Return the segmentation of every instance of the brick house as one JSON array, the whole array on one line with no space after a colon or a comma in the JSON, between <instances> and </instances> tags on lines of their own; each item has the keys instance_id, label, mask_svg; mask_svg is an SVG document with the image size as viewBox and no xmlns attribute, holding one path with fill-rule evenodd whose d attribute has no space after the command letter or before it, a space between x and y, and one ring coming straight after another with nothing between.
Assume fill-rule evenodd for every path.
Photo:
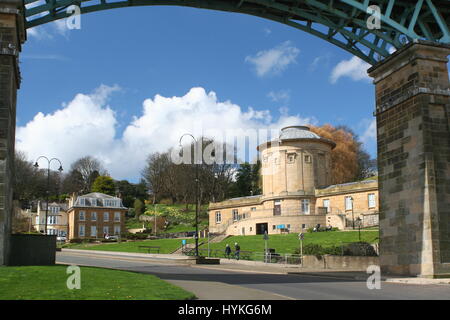
<instances>
[{"instance_id":1,"label":"brick house","mask_svg":"<svg viewBox=\"0 0 450 320\"><path fill-rule=\"evenodd\" d=\"M79 196L74 195L70 198L68 212L69 229L68 236L69 240L74 239L95 239L104 238L105 235L119 235L125 231L125 214L129 208L124 207L121 199L119 198L100 193L90 193L85 195Z\"/></svg>"}]
</instances>

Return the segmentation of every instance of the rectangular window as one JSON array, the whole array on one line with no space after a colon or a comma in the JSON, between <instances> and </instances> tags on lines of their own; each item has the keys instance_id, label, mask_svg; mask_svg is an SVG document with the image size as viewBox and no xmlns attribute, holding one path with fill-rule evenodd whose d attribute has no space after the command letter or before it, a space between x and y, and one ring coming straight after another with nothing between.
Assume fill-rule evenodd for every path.
<instances>
[{"instance_id":1,"label":"rectangular window","mask_svg":"<svg viewBox=\"0 0 450 320\"><path fill-rule=\"evenodd\" d=\"M91 226L91 237L97 237L97 227L95 226Z\"/></svg>"},{"instance_id":2,"label":"rectangular window","mask_svg":"<svg viewBox=\"0 0 450 320\"><path fill-rule=\"evenodd\" d=\"M352 210L353 208L353 198L349 196L347 197L345 197L345 210Z\"/></svg>"},{"instance_id":3,"label":"rectangular window","mask_svg":"<svg viewBox=\"0 0 450 320\"><path fill-rule=\"evenodd\" d=\"M78 201L80 206L85 206L85 198L79 198Z\"/></svg>"},{"instance_id":4,"label":"rectangular window","mask_svg":"<svg viewBox=\"0 0 450 320\"><path fill-rule=\"evenodd\" d=\"M252 211L256 211L256 207L252 207L251 210Z\"/></svg>"},{"instance_id":5,"label":"rectangular window","mask_svg":"<svg viewBox=\"0 0 450 320\"><path fill-rule=\"evenodd\" d=\"M115 212L114 215L114 221L116 222L120 222L121 218L120 220L120 212Z\"/></svg>"},{"instance_id":6,"label":"rectangular window","mask_svg":"<svg viewBox=\"0 0 450 320\"><path fill-rule=\"evenodd\" d=\"M323 199L323 207L327 208L326 209L326 212L329 213L330 211L330 201L329 199L325 199L324 201Z\"/></svg>"},{"instance_id":7,"label":"rectangular window","mask_svg":"<svg viewBox=\"0 0 450 320\"><path fill-rule=\"evenodd\" d=\"M309 155L305 155L304 160L305 158L305 163L311 163L311 156Z\"/></svg>"},{"instance_id":8,"label":"rectangular window","mask_svg":"<svg viewBox=\"0 0 450 320\"><path fill-rule=\"evenodd\" d=\"M310 214L310 210L309 199L304 199L302 200L301 201L302 213L305 214Z\"/></svg>"},{"instance_id":9,"label":"rectangular window","mask_svg":"<svg viewBox=\"0 0 450 320\"><path fill-rule=\"evenodd\" d=\"M107 235L109 235L109 227L108 226L104 226L103 228L103 232L104 236Z\"/></svg>"},{"instance_id":10,"label":"rectangular window","mask_svg":"<svg viewBox=\"0 0 450 320\"><path fill-rule=\"evenodd\" d=\"M109 212L104 212L103 215L103 221L107 222L108 220L109 222Z\"/></svg>"},{"instance_id":11,"label":"rectangular window","mask_svg":"<svg viewBox=\"0 0 450 320\"><path fill-rule=\"evenodd\" d=\"M80 211L79 214L79 221L85 221L85 211Z\"/></svg>"},{"instance_id":12,"label":"rectangular window","mask_svg":"<svg viewBox=\"0 0 450 320\"><path fill-rule=\"evenodd\" d=\"M232 212L233 221L238 221L238 211L237 209L233 209Z\"/></svg>"},{"instance_id":13,"label":"rectangular window","mask_svg":"<svg viewBox=\"0 0 450 320\"><path fill-rule=\"evenodd\" d=\"M120 226L116 225L115 227L114 225L114 234L116 235L120 235L121 230Z\"/></svg>"},{"instance_id":14,"label":"rectangular window","mask_svg":"<svg viewBox=\"0 0 450 320\"><path fill-rule=\"evenodd\" d=\"M49 207L49 209L50 213L54 214L58 214L60 210L59 209L61 208L57 207L52 206L54 207Z\"/></svg>"},{"instance_id":15,"label":"rectangular window","mask_svg":"<svg viewBox=\"0 0 450 320\"><path fill-rule=\"evenodd\" d=\"M273 225L272 228L274 230L276 230L276 225Z\"/></svg>"},{"instance_id":16,"label":"rectangular window","mask_svg":"<svg viewBox=\"0 0 450 320\"><path fill-rule=\"evenodd\" d=\"M93 221L97 221L97 213L95 212L91 212L91 220Z\"/></svg>"},{"instance_id":17,"label":"rectangular window","mask_svg":"<svg viewBox=\"0 0 450 320\"><path fill-rule=\"evenodd\" d=\"M91 206L95 206L93 207L97 206L97 199L95 198L91 198L90 200Z\"/></svg>"},{"instance_id":18,"label":"rectangular window","mask_svg":"<svg viewBox=\"0 0 450 320\"><path fill-rule=\"evenodd\" d=\"M85 235L85 226L83 225L79 225L79 233L78 231L79 237L84 237Z\"/></svg>"},{"instance_id":19,"label":"rectangular window","mask_svg":"<svg viewBox=\"0 0 450 320\"><path fill-rule=\"evenodd\" d=\"M57 223L57 216L48 216L47 219L47 224L52 225L58 224Z\"/></svg>"},{"instance_id":20,"label":"rectangular window","mask_svg":"<svg viewBox=\"0 0 450 320\"><path fill-rule=\"evenodd\" d=\"M120 207L120 202L118 200L104 199L103 201L103 205L106 207Z\"/></svg>"},{"instance_id":21,"label":"rectangular window","mask_svg":"<svg viewBox=\"0 0 450 320\"><path fill-rule=\"evenodd\" d=\"M306 228L306 224L302 224L302 230Z\"/></svg>"},{"instance_id":22,"label":"rectangular window","mask_svg":"<svg viewBox=\"0 0 450 320\"><path fill-rule=\"evenodd\" d=\"M221 223L221 212L219 211L218 210L215 214L215 219L216 223Z\"/></svg>"},{"instance_id":23,"label":"rectangular window","mask_svg":"<svg viewBox=\"0 0 450 320\"><path fill-rule=\"evenodd\" d=\"M291 228L291 225L289 224L287 224L286 228L289 229Z\"/></svg>"},{"instance_id":24,"label":"rectangular window","mask_svg":"<svg viewBox=\"0 0 450 320\"><path fill-rule=\"evenodd\" d=\"M375 208L376 206L375 194L371 193L373 194L368 194L368 207L371 208Z\"/></svg>"}]
</instances>

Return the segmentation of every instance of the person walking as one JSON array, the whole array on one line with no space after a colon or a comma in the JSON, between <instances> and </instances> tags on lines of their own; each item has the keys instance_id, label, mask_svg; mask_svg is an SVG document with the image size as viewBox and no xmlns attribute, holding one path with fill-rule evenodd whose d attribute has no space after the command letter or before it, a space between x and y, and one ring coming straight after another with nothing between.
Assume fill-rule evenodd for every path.
<instances>
[{"instance_id":1,"label":"person walking","mask_svg":"<svg viewBox=\"0 0 450 320\"><path fill-rule=\"evenodd\" d=\"M230 259L231 249L231 248L228 243L227 245L226 243L225 254L228 259Z\"/></svg>"},{"instance_id":2,"label":"person walking","mask_svg":"<svg viewBox=\"0 0 450 320\"><path fill-rule=\"evenodd\" d=\"M235 256L236 260L239 260L240 251L240 247L236 241L235 246Z\"/></svg>"}]
</instances>

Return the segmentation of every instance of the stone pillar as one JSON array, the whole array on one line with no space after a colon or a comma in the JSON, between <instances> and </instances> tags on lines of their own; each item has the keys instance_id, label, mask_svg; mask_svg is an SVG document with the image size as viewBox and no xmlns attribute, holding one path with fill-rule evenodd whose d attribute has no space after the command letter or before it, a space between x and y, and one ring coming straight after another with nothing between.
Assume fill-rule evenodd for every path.
<instances>
[{"instance_id":1,"label":"stone pillar","mask_svg":"<svg viewBox=\"0 0 450 320\"><path fill-rule=\"evenodd\" d=\"M389 274L410 275L426 277L443 277L450 276L450 92L449 77L447 65L450 46L423 41L415 41L402 48L386 59L368 70L369 75L374 78L376 89L376 106L380 207L380 263L382 272Z\"/></svg>"},{"instance_id":2,"label":"stone pillar","mask_svg":"<svg viewBox=\"0 0 450 320\"><path fill-rule=\"evenodd\" d=\"M23 8L22 1L12 0L0 0L0 265L5 265L8 263L9 251L9 239L11 231L13 174L15 133L16 113L16 93L20 83L20 75L18 61L18 55L21 49L21 45L25 40L26 36L24 27Z\"/></svg>"}]
</instances>

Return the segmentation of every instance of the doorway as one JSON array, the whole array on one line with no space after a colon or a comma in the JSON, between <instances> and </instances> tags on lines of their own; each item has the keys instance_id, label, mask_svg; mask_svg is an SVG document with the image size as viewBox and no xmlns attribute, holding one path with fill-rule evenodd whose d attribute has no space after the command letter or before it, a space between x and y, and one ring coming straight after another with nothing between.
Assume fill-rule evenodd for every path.
<instances>
[{"instance_id":1,"label":"doorway","mask_svg":"<svg viewBox=\"0 0 450 320\"><path fill-rule=\"evenodd\" d=\"M257 224L256 225L256 233L257 235L261 234L265 234L265 232L268 232L268 223L259 223Z\"/></svg>"}]
</instances>

